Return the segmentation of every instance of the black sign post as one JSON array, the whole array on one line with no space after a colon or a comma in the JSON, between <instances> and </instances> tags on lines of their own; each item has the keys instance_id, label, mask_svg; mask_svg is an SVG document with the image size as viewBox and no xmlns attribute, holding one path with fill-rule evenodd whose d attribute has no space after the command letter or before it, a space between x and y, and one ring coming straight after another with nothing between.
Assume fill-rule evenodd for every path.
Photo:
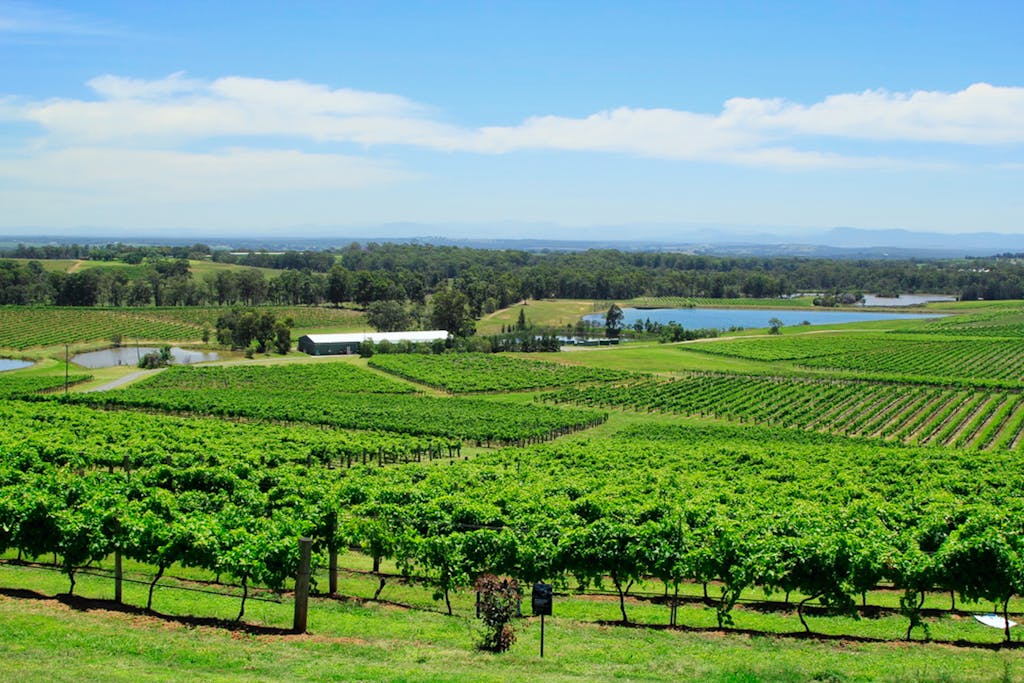
<instances>
[{"instance_id":1,"label":"black sign post","mask_svg":"<svg viewBox=\"0 0 1024 683\"><path fill-rule=\"evenodd\" d=\"M541 625L540 648L540 657L543 658L544 656L544 615L542 613L541 618Z\"/></svg>"},{"instance_id":2,"label":"black sign post","mask_svg":"<svg viewBox=\"0 0 1024 683\"><path fill-rule=\"evenodd\" d=\"M534 584L532 592L532 615L541 617L540 655L542 659L544 655L544 642L545 622L544 617L552 614L553 590L551 585L539 582Z\"/></svg>"}]
</instances>

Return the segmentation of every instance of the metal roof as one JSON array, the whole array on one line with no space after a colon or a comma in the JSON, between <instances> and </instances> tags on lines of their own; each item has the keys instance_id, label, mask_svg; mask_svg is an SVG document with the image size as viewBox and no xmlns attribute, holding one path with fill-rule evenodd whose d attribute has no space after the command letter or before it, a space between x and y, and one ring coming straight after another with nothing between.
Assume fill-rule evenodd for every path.
<instances>
[{"instance_id":1,"label":"metal roof","mask_svg":"<svg viewBox=\"0 0 1024 683\"><path fill-rule=\"evenodd\" d=\"M417 342L428 342L448 339L449 333L445 330L431 330L427 331L379 332L336 334L312 334L303 336L315 344L348 343L361 343L368 340L377 343L384 341L392 343L404 341Z\"/></svg>"}]
</instances>

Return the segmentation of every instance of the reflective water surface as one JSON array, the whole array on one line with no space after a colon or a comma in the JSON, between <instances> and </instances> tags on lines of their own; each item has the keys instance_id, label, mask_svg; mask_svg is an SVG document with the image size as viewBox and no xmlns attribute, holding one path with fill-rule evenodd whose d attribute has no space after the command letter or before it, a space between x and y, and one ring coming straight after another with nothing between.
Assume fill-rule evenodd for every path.
<instances>
[{"instance_id":1,"label":"reflective water surface","mask_svg":"<svg viewBox=\"0 0 1024 683\"><path fill-rule=\"evenodd\" d=\"M71 358L73 363L87 368L94 369L124 365L136 366L143 355L160 351L154 347L122 347L117 348L79 354ZM188 364L206 361L213 361L218 360L218 354L214 352L201 352L172 347L171 352L174 364Z\"/></svg>"},{"instance_id":2,"label":"reflective water surface","mask_svg":"<svg viewBox=\"0 0 1024 683\"><path fill-rule=\"evenodd\" d=\"M645 309L623 308L623 325L630 328L637 320L644 321L648 319L663 324L674 322L688 329L767 328L772 317L780 319L784 326L800 325L806 322L813 325L833 324L893 319L922 319L930 317L943 317L936 314L879 312L855 312L814 309L784 310L769 308L750 309L724 308ZM584 316L584 320L600 326L604 325L604 313Z\"/></svg>"}]
</instances>

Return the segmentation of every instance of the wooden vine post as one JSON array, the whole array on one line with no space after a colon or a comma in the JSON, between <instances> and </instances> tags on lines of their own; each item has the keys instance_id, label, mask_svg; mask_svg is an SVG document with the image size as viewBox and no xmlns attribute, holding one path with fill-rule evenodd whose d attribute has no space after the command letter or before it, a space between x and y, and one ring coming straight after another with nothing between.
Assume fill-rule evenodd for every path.
<instances>
[{"instance_id":1,"label":"wooden vine post","mask_svg":"<svg viewBox=\"0 0 1024 683\"><path fill-rule=\"evenodd\" d=\"M337 594L338 590L338 566L337 531L337 516L335 512L330 512L328 535L329 565L329 594L333 596Z\"/></svg>"},{"instance_id":2,"label":"wooden vine post","mask_svg":"<svg viewBox=\"0 0 1024 683\"><path fill-rule=\"evenodd\" d=\"M311 563L311 551L312 539L303 536L299 539L300 553L300 558L296 582L293 627L293 632L298 634L305 633L307 628L308 606L308 598L310 585Z\"/></svg>"},{"instance_id":3,"label":"wooden vine post","mask_svg":"<svg viewBox=\"0 0 1024 683\"><path fill-rule=\"evenodd\" d=\"M114 555L115 601L118 604L122 604L123 600L123 596L122 585L123 581L122 554L120 549L116 550Z\"/></svg>"}]
</instances>

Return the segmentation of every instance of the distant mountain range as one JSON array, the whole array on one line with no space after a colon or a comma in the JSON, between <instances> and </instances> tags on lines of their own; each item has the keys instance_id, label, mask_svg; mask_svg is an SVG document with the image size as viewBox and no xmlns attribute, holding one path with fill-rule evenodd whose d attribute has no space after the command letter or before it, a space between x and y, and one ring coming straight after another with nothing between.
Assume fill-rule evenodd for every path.
<instances>
[{"instance_id":1,"label":"distant mountain range","mask_svg":"<svg viewBox=\"0 0 1024 683\"><path fill-rule=\"evenodd\" d=\"M202 233L180 229L136 234L123 230L92 228L49 234L27 228L22 234L0 235L0 249L23 244L71 243L88 244L124 243L180 245L201 242L212 246L236 249L321 249L345 246L353 242L397 242L535 251L573 251L589 249L615 249L627 251L665 251L715 255L752 256L793 256L839 258L943 258L991 256L1002 253L1024 253L1024 234L1004 234L988 232L951 234L894 229L880 230L840 227L819 231L780 228L760 230L733 226L661 225L620 226L595 226L583 229L541 224L501 223L476 226L402 223L359 227L302 226L275 234ZM552 240L548 235L572 235Z\"/></svg>"},{"instance_id":2,"label":"distant mountain range","mask_svg":"<svg viewBox=\"0 0 1024 683\"><path fill-rule=\"evenodd\" d=\"M973 255L1012 252L1021 252L1024 248L1024 234L1004 234L988 232L951 234L916 232L901 229L879 230L871 230L843 227L830 229L826 234L827 244L845 248L857 248L866 246L899 248L912 250L924 248L967 253Z\"/></svg>"}]
</instances>

